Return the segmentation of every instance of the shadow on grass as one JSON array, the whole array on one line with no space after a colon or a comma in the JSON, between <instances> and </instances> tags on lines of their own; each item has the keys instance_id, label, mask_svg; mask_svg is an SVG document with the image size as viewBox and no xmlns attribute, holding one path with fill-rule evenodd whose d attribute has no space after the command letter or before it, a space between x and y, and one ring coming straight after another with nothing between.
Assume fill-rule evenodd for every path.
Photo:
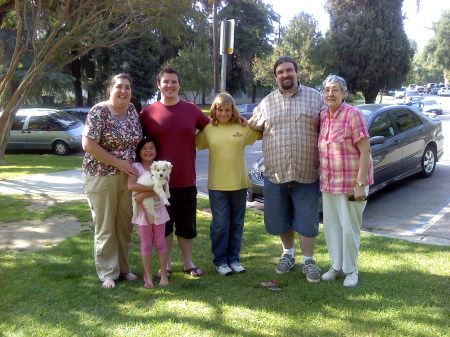
<instances>
[{"instance_id":1,"label":"shadow on grass","mask_svg":"<svg viewBox=\"0 0 450 337\"><path fill-rule=\"evenodd\" d=\"M206 274L200 278L193 278L183 273L180 252L175 244L173 254L173 271L169 287L150 290L143 288L138 235L134 233L134 242L130 259L133 270L140 278L135 282L118 281L116 290L102 290L94 268L92 231L69 238L59 245L42 252L13 254L0 252L0 317L0 332L26 336L44 335L93 336L118 336L142 334L156 336L248 336L253 337L274 336L423 336L426 330L427 335L444 336L448 328L449 247L421 245L404 241L366 235L362 236L360 263L360 285L352 289L343 288L342 279L314 284L306 282L298 263L292 272L282 275L275 274L274 269L280 253L279 239L265 234L262 213L248 211L241 257L248 272L227 277L220 276L215 270L210 250L208 213L198 212L198 236L194 241L194 261ZM319 234L315 259L324 272L329 268L330 263L323 236ZM259 283L277 278L282 291L273 293ZM153 270L158 268L155 256ZM208 205L201 201L202 208Z\"/></svg>"}]
</instances>

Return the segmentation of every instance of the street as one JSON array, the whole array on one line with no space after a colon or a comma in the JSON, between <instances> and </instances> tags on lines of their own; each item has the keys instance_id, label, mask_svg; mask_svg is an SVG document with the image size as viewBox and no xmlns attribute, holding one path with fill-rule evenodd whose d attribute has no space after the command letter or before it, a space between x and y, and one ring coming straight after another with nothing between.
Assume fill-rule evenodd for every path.
<instances>
[{"instance_id":1,"label":"street","mask_svg":"<svg viewBox=\"0 0 450 337\"><path fill-rule=\"evenodd\" d=\"M429 99L435 99L442 104L444 114L438 117L442 122L445 137L444 154L437 164L434 174L429 178L419 178L415 176L405 179L386 188L371 196L364 213L363 230L378 233L382 235L392 235L407 238L420 236L424 243L432 237L434 241L441 240L443 244L450 244L450 103L450 97L440 97L433 95L425 95ZM207 180L208 150L197 151L197 187L199 192L207 194ZM245 147L247 169L250 170L254 161L262 155L261 147L262 141L258 141L252 146ZM399 103L403 100L394 100L393 98L384 96L383 103ZM263 209L263 205L257 202L251 202L248 206L257 209Z\"/></svg>"}]
</instances>

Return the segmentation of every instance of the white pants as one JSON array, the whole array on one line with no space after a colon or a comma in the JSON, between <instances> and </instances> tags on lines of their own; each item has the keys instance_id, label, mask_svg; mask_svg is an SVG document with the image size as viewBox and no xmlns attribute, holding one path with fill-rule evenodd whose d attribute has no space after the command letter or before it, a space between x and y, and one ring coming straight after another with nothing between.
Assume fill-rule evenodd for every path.
<instances>
[{"instance_id":1,"label":"white pants","mask_svg":"<svg viewBox=\"0 0 450 337\"><path fill-rule=\"evenodd\" d=\"M323 220L325 241L332 261L332 267L336 270L341 270L345 273L351 273L357 270L357 264L360 241L360 230L362 223L362 215L368 201L356 202L358 201L348 201L348 194L335 194L322 192L323 208ZM366 187L366 194L368 191L368 187Z\"/></svg>"}]
</instances>

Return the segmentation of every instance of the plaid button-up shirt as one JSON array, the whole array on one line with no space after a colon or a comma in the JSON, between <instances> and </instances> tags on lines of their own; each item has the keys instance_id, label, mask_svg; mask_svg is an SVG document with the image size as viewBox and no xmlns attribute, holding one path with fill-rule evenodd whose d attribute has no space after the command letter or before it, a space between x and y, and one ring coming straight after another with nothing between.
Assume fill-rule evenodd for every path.
<instances>
[{"instance_id":1,"label":"plaid button-up shirt","mask_svg":"<svg viewBox=\"0 0 450 337\"><path fill-rule=\"evenodd\" d=\"M319 177L319 161L317 141L319 133L320 117L320 111L326 107L319 92L309 87L299 85L299 89L294 94L286 95L277 89L264 98L254 110L253 117L250 121L250 127L263 132L263 151L265 163L264 175L272 182L277 184L295 181L306 184L315 182Z\"/></svg>"},{"instance_id":2,"label":"plaid button-up shirt","mask_svg":"<svg viewBox=\"0 0 450 337\"><path fill-rule=\"evenodd\" d=\"M362 138L369 136L364 117L361 110L344 102L332 116L327 108L321 112L321 127L319 139L320 167L320 172L321 180L320 185L321 191L331 193L348 193L352 191L355 185L358 174L360 153L355 144ZM372 160L370 160L366 184L369 185L373 184L373 167Z\"/></svg>"}]
</instances>

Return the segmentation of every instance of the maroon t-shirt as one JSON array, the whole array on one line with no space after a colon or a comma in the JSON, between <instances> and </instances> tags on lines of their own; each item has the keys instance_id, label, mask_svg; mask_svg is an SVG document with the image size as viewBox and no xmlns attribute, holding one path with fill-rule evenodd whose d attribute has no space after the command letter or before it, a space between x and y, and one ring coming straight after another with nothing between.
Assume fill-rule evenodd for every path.
<instances>
[{"instance_id":1,"label":"maroon t-shirt","mask_svg":"<svg viewBox=\"0 0 450 337\"><path fill-rule=\"evenodd\" d=\"M171 106L167 106L158 101L144 108L140 114L140 120L142 125L143 135L152 137L156 140L158 149L157 159L170 161L173 166L169 184L171 188L188 187L196 185L195 159L196 158L195 137L196 129L202 130L210 121L209 117L204 114L196 104L181 100L176 104Z\"/></svg>"}]
</instances>

